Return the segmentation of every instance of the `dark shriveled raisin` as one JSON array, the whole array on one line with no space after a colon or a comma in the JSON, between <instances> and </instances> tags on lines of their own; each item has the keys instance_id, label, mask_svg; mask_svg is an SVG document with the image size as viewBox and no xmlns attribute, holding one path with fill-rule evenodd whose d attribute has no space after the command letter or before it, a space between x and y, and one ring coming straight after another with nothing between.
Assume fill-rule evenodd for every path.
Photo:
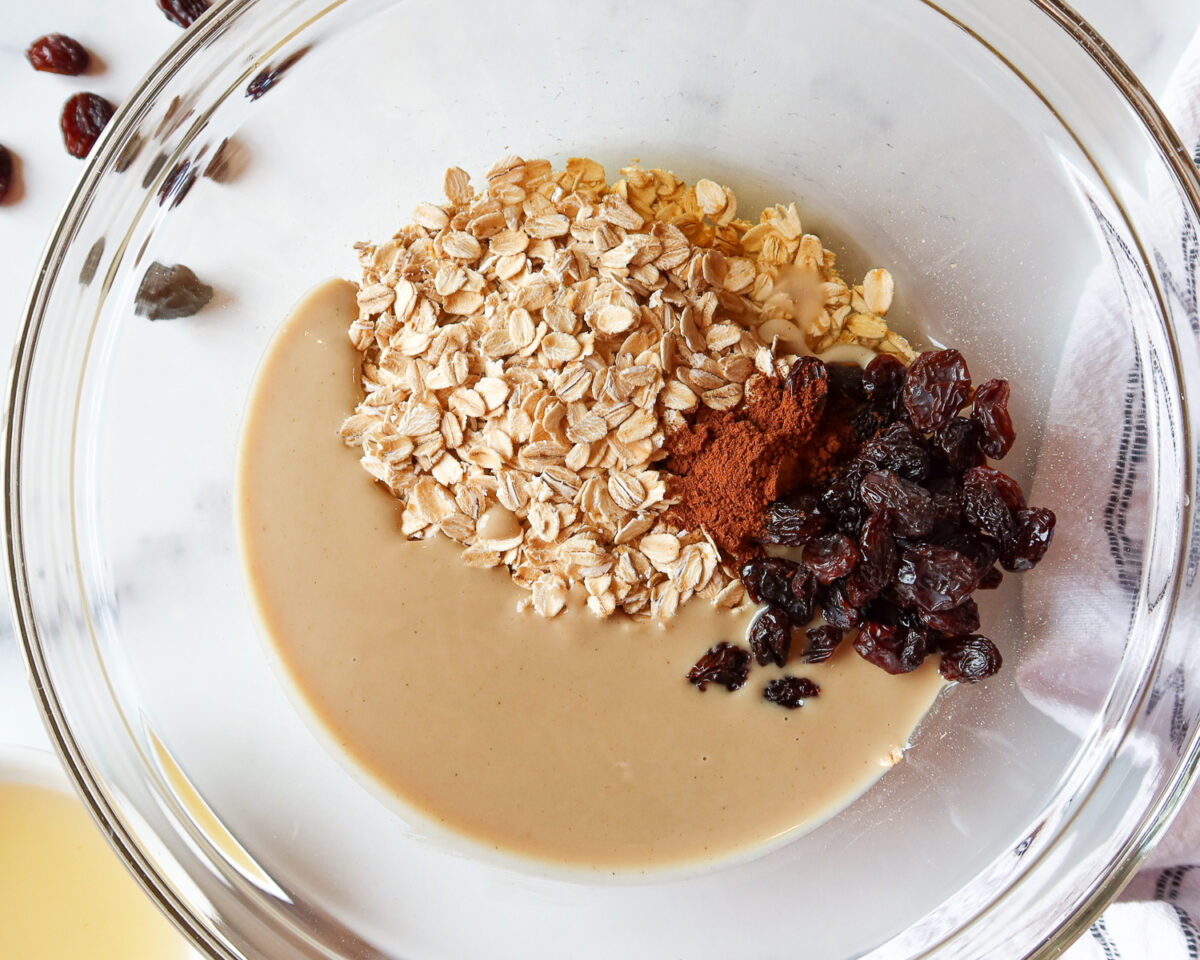
<instances>
[{"instance_id":1,"label":"dark shriveled raisin","mask_svg":"<svg viewBox=\"0 0 1200 960\"><path fill-rule=\"evenodd\" d=\"M829 392L829 376L824 362L818 358L810 356L801 356L793 363L786 380L787 387L792 393L796 393L804 397L811 397L814 403L823 404Z\"/></svg>"},{"instance_id":2,"label":"dark shriveled raisin","mask_svg":"<svg viewBox=\"0 0 1200 960\"><path fill-rule=\"evenodd\" d=\"M891 527L897 535L908 537L920 537L929 533L934 526L935 514L931 495L925 488L901 477L888 469L867 474L860 483L860 495L863 501L872 512L887 510L891 512Z\"/></svg>"},{"instance_id":3,"label":"dark shriveled raisin","mask_svg":"<svg viewBox=\"0 0 1200 960\"><path fill-rule=\"evenodd\" d=\"M90 57L87 51L79 42L64 34L54 33L42 37L34 41L26 52L26 57L35 70L70 76L78 76L86 71L90 62Z\"/></svg>"},{"instance_id":4,"label":"dark shriveled raisin","mask_svg":"<svg viewBox=\"0 0 1200 960\"><path fill-rule=\"evenodd\" d=\"M821 584L829 584L848 575L856 566L858 558L858 548L852 539L842 533L832 533L809 541L804 547L802 555L803 562Z\"/></svg>"},{"instance_id":5,"label":"dark shriveled raisin","mask_svg":"<svg viewBox=\"0 0 1200 960\"><path fill-rule=\"evenodd\" d=\"M847 598L844 585L836 583L821 588L817 595L823 617L829 624L844 629L856 628L863 622L858 606L851 604Z\"/></svg>"},{"instance_id":6,"label":"dark shriveled raisin","mask_svg":"<svg viewBox=\"0 0 1200 960\"><path fill-rule=\"evenodd\" d=\"M922 631L870 621L864 624L853 644L855 649L864 659L891 674L899 674L911 672L919 667L927 654L927 635Z\"/></svg>"},{"instance_id":7,"label":"dark shriveled raisin","mask_svg":"<svg viewBox=\"0 0 1200 960\"><path fill-rule=\"evenodd\" d=\"M924 481L929 475L931 464L929 452L925 449L921 435L909 424L897 421L881 429L864 444L858 459L876 469L889 470L910 481Z\"/></svg>"},{"instance_id":8,"label":"dark shriveled raisin","mask_svg":"<svg viewBox=\"0 0 1200 960\"><path fill-rule=\"evenodd\" d=\"M191 316L200 311L212 298L213 290L211 286L200 281L192 270L184 265L178 264L169 267L154 261L146 271L135 298L136 313L152 320L173 319Z\"/></svg>"},{"instance_id":9,"label":"dark shriveled raisin","mask_svg":"<svg viewBox=\"0 0 1200 960\"><path fill-rule=\"evenodd\" d=\"M799 565L784 558L768 557L757 557L746 562L740 572L741 580L751 601L757 604L774 605L782 605L791 593L792 582Z\"/></svg>"},{"instance_id":10,"label":"dark shriveled raisin","mask_svg":"<svg viewBox=\"0 0 1200 960\"><path fill-rule=\"evenodd\" d=\"M82 158L87 156L115 111L111 104L102 97L91 93L77 93L64 104L60 120L60 124L66 149L73 157Z\"/></svg>"},{"instance_id":11,"label":"dark shriveled raisin","mask_svg":"<svg viewBox=\"0 0 1200 960\"><path fill-rule=\"evenodd\" d=\"M206 12L210 5L210 0L158 0L159 7L167 18L177 25L184 28L190 27L197 19Z\"/></svg>"},{"instance_id":12,"label":"dark shriveled raisin","mask_svg":"<svg viewBox=\"0 0 1200 960\"><path fill-rule=\"evenodd\" d=\"M1055 513L1045 508L1019 509L1014 515L1014 527L1011 539L1004 544L1001 556L1001 564L1008 571L1028 571L1040 562L1052 542L1056 521Z\"/></svg>"},{"instance_id":13,"label":"dark shriveled raisin","mask_svg":"<svg viewBox=\"0 0 1200 960\"><path fill-rule=\"evenodd\" d=\"M803 661L807 663L820 663L829 660L844 638L844 630L838 627L829 624L808 629L806 633L808 644L802 655Z\"/></svg>"},{"instance_id":14,"label":"dark shriveled raisin","mask_svg":"<svg viewBox=\"0 0 1200 960\"><path fill-rule=\"evenodd\" d=\"M783 676L771 681L764 689L764 698L771 702L788 709L795 709L801 707L807 698L817 697L820 693L820 687L815 683L807 678L790 676Z\"/></svg>"},{"instance_id":15,"label":"dark shriveled raisin","mask_svg":"<svg viewBox=\"0 0 1200 960\"><path fill-rule=\"evenodd\" d=\"M763 542L795 547L801 546L808 540L821 534L826 528L826 518L816 497L804 495L776 501L767 507L764 517Z\"/></svg>"},{"instance_id":16,"label":"dark shriveled raisin","mask_svg":"<svg viewBox=\"0 0 1200 960\"><path fill-rule=\"evenodd\" d=\"M979 427L981 435L979 447L986 456L995 459L1001 459L1009 452L1015 440L1015 434L1008 408L1010 388L1007 380L993 379L979 386L975 393L971 420Z\"/></svg>"},{"instance_id":17,"label":"dark shriveled raisin","mask_svg":"<svg viewBox=\"0 0 1200 960\"><path fill-rule=\"evenodd\" d=\"M951 636L970 634L980 629L980 619L978 606L973 599L968 598L959 606L947 611L920 611L920 616L923 622L932 629Z\"/></svg>"},{"instance_id":18,"label":"dark shriveled raisin","mask_svg":"<svg viewBox=\"0 0 1200 960\"><path fill-rule=\"evenodd\" d=\"M933 433L931 443L934 450L946 468L955 473L985 464L985 459L980 447L982 434L979 426L971 420L963 417L953 417L943 426Z\"/></svg>"},{"instance_id":19,"label":"dark shriveled raisin","mask_svg":"<svg viewBox=\"0 0 1200 960\"><path fill-rule=\"evenodd\" d=\"M1013 512L1025 508L1024 497L1015 481L1006 475L992 468L980 466L966 471L963 475L963 500L965 517L970 524L1003 544L1007 543L1013 535L1014 523Z\"/></svg>"},{"instance_id":20,"label":"dark shriveled raisin","mask_svg":"<svg viewBox=\"0 0 1200 960\"><path fill-rule=\"evenodd\" d=\"M878 596L895 578L898 561L896 545L891 533L889 511L883 510L871 515L864 525L859 539L860 557L855 569L846 580L846 596L850 603L858 608Z\"/></svg>"},{"instance_id":21,"label":"dark shriveled raisin","mask_svg":"<svg viewBox=\"0 0 1200 960\"><path fill-rule=\"evenodd\" d=\"M906 377L906 368L896 357L879 353L866 367L863 374L863 389L868 401L878 405L891 400L899 394Z\"/></svg>"},{"instance_id":22,"label":"dark shriveled raisin","mask_svg":"<svg viewBox=\"0 0 1200 960\"><path fill-rule=\"evenodd\" d=\"M971 683L977 682L995 674L1002 667L1002 656L991 640L981 636L959 636L943 642L939 671L946 680Z\"/></svg>"},{"instance_id":23,"label":"dark shriveled raisin","mask_svg":"<svg viewBox=\"0 0 1200 960\"><path fill-rule=\"evenodd\" d=\"M896 579L896 591L904 601L928 612L944 612L961 605L978 586L979 571L969 558L951 549L935 545L921 545L905 551L901 558Z\"/></svg>"},{"instance_id":24,"label":"dark shriveled raisin","mask_svg":"<svg viewBox=\"0 0 1200 960\"><path fill-rule=\"evenodd\" d=\"M903 389L904 405L914 426L927 434L945 425L971 398L971 379L965 360L956 349L921 353L909 367Z\"/></svg>"},{"instance_id":25,"label":"dark shriveled raisin","mask_svg":"<svg viewBox=\"0 0 1200 960\"><path fill-rule=\"evenodd\" d=\"M3 201L10 190L13 178L13 161L12 156L8 149L0 144L0 202Z\"/></svg>"},{"instance_id":26,"label":"dark shriveled raisin","mask_svg":"<svg viewBox=\"0 0 1200 960\"><path fill-rule=\"evenodd\" d=\"M998 589L1003 581L1004 577L1003 573L996 567L990 568L981 575L978 589L985 590L991 590Z\"/></svg>"},{"instance_id":27,"label":"dark shriveled raisin","mask_svg":"<svg viewBox=\"0 0 1200 960\"><path fill-rule=\"evenodd\" d=\"M863 402L866 398L863 369L856 363L835 363L826 363L826 368L829 380L829 399L834 400L845 400L856 404Z\"/></svg>"},{"instance_id":28,"label":"dark shriveled raisin","mask_svg":"<svg viewBox=\"0 0 1200 960\"><path fill-rule=\"evenodd\" d=\"M752 622L748 631L748 640L756 662L761 666L772 662L781 667L786 664L790 653L791 639L791 627L787 614L779 607L769 607L759 613Z\"/></svg>"},{"instance_id":29,"label":"dark shriveled raisin","mask_svg":"<svg viewBox=\"0 0 1200 960\"><path fill-rule=\"evenodd\" d=\"M702 691L706 690L709 682L724 686L732 692L744 686L750 667L750 653L744 649L728 642L722 641L710 648L688 672L687 679Z\"/></svg>"}]
</instances>

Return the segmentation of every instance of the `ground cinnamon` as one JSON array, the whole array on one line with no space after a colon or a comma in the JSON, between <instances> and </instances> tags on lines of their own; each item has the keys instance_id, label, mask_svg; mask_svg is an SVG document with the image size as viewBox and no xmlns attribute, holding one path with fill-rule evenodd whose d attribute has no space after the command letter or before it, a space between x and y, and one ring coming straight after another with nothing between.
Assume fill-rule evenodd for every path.
<instances>
[{"instance_id":1,"label":"ground cinnamon","mask_svg":"<svg viewBox=\"0 0 1200 960\"><path fill-rule=\"evenodd\" d=\"M724 553L740 562L759 551L764 508L804 480L814 479L837 458L843 432L834 424L821 423L829 386L825 376L780 378L757 375L746 384L746 399L735 409L719 412L703 408L693 422L667 437L668 468L673 474L667 490L676 501L666 517L683 528L702 527Z\"/></svg>"}]
</instances>

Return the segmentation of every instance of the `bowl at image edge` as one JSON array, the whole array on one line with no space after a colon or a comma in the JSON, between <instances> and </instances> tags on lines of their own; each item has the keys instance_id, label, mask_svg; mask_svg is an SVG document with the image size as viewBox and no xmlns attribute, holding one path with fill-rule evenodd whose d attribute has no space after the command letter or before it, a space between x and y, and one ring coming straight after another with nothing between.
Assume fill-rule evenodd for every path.
<instances>
[{"instance_id":1,"label":"bowl at image edge","mask_svg":"<svg viewBox=\"0 0 1200 960\"><path fill-rule=\"evenodd\" d=\"M53 239L33 293L12 383L7 466L13 590L20 631L48 720L95 814L141 881L203 950L217 958L530 957L555 949L575 957L1004 957L1057 953L1114 894L1173 813L1194 775L1196 719L1194 653L1178 625L1196 606L1195 588L1182 574L1196 454L1186 387L1200 382L1196 345L1181 300L1182 232L1197 227L1200 186L1154 108L1107 49L1058 4L906 1L578 7L352 0L338 4L231 0L199 22L150 74L107 130ZM446 165L479 173L505 152L544 157L595 156L611 174L631 159L731 185L743 212L792 198L850 277L884 264L898 279L894 323L920 345L954 344L970 359L976 379L1012 378L1021 441L1004 465L1060 517L1053 561L1006 590L985 615L1008 663L992 683L942 696L899 766L831 822L749 863L719 863L690 877L572 880L485 861L431 843L368 792L295 712L272 669L241 577L232 501L234 457L248 391L270 337L297 298L327 275L355 275L352 241L389 236L418 201L435 197ZM133 314L134 291L151 261L187 264L217 289L212 304L194 319L153 324ZM238 146L229 178L197 178L179 204L159 202L159 189L183 161L207 160L227 136ZM1146 454L1122 478L1133 494L1113 513L1103 439L1135 423ZM1097 343L1123 364L1118 403L1071 393ZM252 78L304 50L259 99L244 95ZM1087 308L1095 288L1110 291L1103 316ZM1092 589L1103 604L1056 602Z\"/></svg>"}]
</instances>

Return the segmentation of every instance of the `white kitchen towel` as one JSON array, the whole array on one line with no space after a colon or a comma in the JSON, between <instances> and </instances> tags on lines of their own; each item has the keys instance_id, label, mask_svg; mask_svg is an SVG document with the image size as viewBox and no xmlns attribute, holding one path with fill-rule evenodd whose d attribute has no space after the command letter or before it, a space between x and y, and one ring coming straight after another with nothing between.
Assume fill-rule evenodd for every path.
<instances>
[{"instance_id":1,"label":"white kitchen towel","mask_svg":"<svg viewBox=\"0 0 1200 960\"><path fill-rule=\"evenodd\" d=\"M1066 960L1200 960L1200 791L1190 797L1170 830L1124 893L1065 954ZM1199 166L1200 162L1200 33L1196 34L1173 76L1161 105ZM1121 589L1120 549L1113 548L1114 565L1101 589ZM1114 491L1127 480L1127 452L1118 450ZM1081 310L1103 309L1104 291L1091 291ZM1191 245L1191 281L1200 270L1195 247ZM1193 292L1190 309L1195 310L1194 285L1188 281L1183 288ZM1123 384L1126 377L1115 371L1115 383ZM1035 683L1036 669L1024 675ZM1079 690L1084 703L1091 691ZM1070 718L1064 715L1059 720L1069 724ZM1136 498L1136 490L1125 491Z\"/></svg>"}]
</instances>

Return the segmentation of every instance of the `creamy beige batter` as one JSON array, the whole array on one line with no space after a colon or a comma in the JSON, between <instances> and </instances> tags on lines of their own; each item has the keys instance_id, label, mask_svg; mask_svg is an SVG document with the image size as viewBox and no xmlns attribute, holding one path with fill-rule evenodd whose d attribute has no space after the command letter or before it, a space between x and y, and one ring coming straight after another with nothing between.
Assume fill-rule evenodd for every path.
<instances>
[{"instance_id":1,"label":"creamy beige batter","mask_svg":"<svg viewBox=\"0 0 1200 960\"><path fill-rule=\"evenodd\" d=\"M339 745L388 789L432 818L498 849L571 864L613 869L672 865L734 854L822 820L852 800L888 767L942 686L933 663L909 676L891 677L858 657L847 641L827 665L790 667L820 684L822 696L791 712L762 700L761 690L779 669L755 667L745 688L732 694L717 686L701 694L683 678L698 656L718 639L741 641L749 615L718 612L697 599L666 627L615 618L602 622L575 608L550 621L515 608L522 594L503 571L468 569L450 541L409 542L400 537L398 505L370 479L336 431L357 400L357 358L345 333L356 312L353 285L335 280L310 293L284 325L264 361L249 409L239 467L240 526L249 579L274 646L299 690Z\"/></svg>"}]
</instances>

